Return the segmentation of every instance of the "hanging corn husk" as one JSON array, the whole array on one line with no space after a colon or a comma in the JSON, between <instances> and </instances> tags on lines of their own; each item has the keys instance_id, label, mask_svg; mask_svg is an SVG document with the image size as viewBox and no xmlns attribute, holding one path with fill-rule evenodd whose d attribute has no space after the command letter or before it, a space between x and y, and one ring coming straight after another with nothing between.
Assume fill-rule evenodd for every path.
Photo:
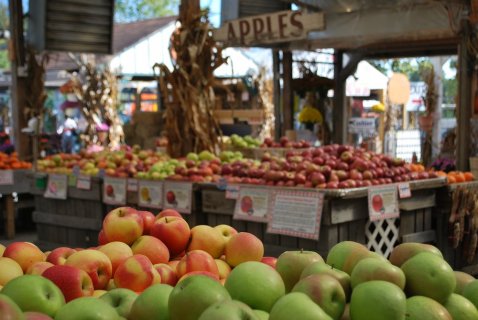
<instances>
[{"instance_id":1,"label":"hanging corn husk","mask_svg":"<svg viewBox=\"0 0 478 320\"><path fill-rule=\"evenodd\" d=\"M85 131L79 135L85 147L95 144L100 144L97 128L105 123L109 128L107 137L106 146L113 148L123 143L124 139L122 124L117 111L117 83L115 75L108 69L101 70L97 68L90 63L82 62L78 62L79 68L79 72L72 77L74 91L79 103L81 107L81 111L87 123Z\"/></svg>"},{"instance_id":2,"label":"hanging corn husk","mask_svg":"<svg viewBox=\"0 0 478 320\"><path fill-rule=\"evenodd\" d=\"M267 79L266 76L267 73L265 68L262 67L257 78L254 80L257 82L258 92L258 102L259 108L263 109L264 115L264 121L261 127L258 139L262 142L265 138L273 136L274 125L275 119L274 111L274 107L272 99L273 95L273 84L272 79Z\"/></svg>"},{"instance_id":3,"label":"hanging corn husk","mask_svg":"<svg viewBox=\"0 0 478 320\"><path fill-rule=\"evenodd\" d=\"M182 10L179 19L181 26L172 34L171 47L172 57L175 61L173 71L163 64L152 66L155 71L159 71L158 78L162 95L165 105L165 131L168 138L168 151L172 157L184 156L189 152L198 152L202 150L216 151L219 147L219 137L221 133L218 122L213 115L213 109L215 101L213 89L214 77L212 72L226 61L222 56L222 50L216 44L212 36L206 12L197 12L193 6L187 6L186 10Z\"/></svg>"},{"instance_id":4,"label":"hanging corn husk","mask_svg":"<svg viewBox=\"0 0 478 320\"><path fill-rule=\"evenodd\" d=\"M45 68L48 62L48 55L43 54L38 60L33 49L28 49L27 66L27 75L25 89L25 100L26 106L24 109L24 116L27 121L34 117L38 118L36 131L39 132L41 128L44 112L44 106L47 96L44 85L45 73Z\"/></svg>"}]
</instances>

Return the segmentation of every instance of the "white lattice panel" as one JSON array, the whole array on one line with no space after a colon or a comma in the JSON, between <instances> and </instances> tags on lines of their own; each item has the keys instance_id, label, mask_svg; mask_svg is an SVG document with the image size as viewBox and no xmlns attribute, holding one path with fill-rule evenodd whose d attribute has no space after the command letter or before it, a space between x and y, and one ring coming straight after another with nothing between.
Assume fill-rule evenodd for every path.
<instances>
[{"instance_id":1,"label":"white lattice panel","mask_svg":"<svg viewBox=\"0 0 478 320\"><path fill-rule=\"evenodd\" d=\"M369 250L379 253L386 257L388 257L393 249L397 243L399 235L398 218L394 218L374 222L368 221L365 228L365 233L367 241L367 246Z\"/></svg>"}]
</instances>

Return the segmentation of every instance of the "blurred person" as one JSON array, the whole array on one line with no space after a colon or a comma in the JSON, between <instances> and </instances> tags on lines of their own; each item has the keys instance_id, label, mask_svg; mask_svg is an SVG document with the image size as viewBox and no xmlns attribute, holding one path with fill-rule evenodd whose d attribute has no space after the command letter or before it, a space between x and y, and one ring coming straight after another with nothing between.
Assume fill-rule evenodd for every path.
<instances>
[{"instance_id":1,"label":"blurred person","mask_svg":"<svg viewBox=\"0 0 478 320\"><path fill-rule=\"evenodd\" d=\"M61 134L61 147L63 152L68 153L72 153L74 149L75 145L76 137L76 131L78 127L76 122L70 114L66 114L65 120L58 130L58 133Z\"/></svg>"}]
</instances>

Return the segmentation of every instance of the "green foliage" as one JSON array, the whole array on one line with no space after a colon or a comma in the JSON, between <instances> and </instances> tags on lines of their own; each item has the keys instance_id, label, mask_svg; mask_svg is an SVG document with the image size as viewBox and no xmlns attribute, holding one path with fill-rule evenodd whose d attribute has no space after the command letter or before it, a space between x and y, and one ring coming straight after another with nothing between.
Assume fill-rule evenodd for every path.
<instances>
[{"instance_id":1,"label":"green foliage","mask_svg":"<svg viewBox=\"0 0 478 320\"><path fill-rule=\"evenodd\" d=\"M115 5L115 22L129 22L143 20L157 17L170 16L176 14L179 3L179 0L116 0Z\"/></svg>"}]
</instances>

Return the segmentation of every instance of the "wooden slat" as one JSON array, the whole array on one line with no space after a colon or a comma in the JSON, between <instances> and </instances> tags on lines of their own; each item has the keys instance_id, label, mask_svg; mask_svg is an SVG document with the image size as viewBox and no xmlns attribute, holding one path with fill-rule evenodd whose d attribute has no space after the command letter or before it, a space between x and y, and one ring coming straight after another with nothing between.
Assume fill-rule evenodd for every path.
<instances>
[{"instance_id":1,"label":"wooden slat","mask_svg":"<svg viewBox=\"0 0 478 320\"><path fill-rule=\"evenodd\" d=\"M331 200L331 224L338 224L346 222L358 220L362 220L368 217L368 206L366 198L361 198L357 199L337 199Z\"/></svg>"},{"instance_id":2,"label":"wooden slat","mask_svg":"<svg viewBox=\"0 0 478 320\"><path fill-rule=\"evenodd\" d=\"M50 225L68 227L72 228L94 230L99 231L102 226L102 219L98 219L79 217L47 213L38 211L33 211L33 220L37 223L41 223Z\"/></svg>"},{"instance_id":3,"label":"wooden slat","mask_svg":"<svg viewBox=\"0 0 478 320\"><path fill-rule=\"evenodd\" d=\"M429 243L435 243L437 238L436 236L436 232L433 230L427 230L429 231L424 231L408 234L406 234L402 236L402 241L403 243L408 242Z\"/></svg>"},{"instance_id":4,"label":"wooden slat","mask_svg":"<svg viewBox=\"0 0 478 320\"><path fill-rule=\"evenodd\" d=\"M407 214L402 214L400 217L400 233L399 231L400 236L411 234L415 232L415 215L412 213L405 213Z\"/></svg>"},{"instance_id":5,"label":"wooden slat","mask_svg":"<svg viewBox=\"0 0 478 320\"><path fill-rule=\"evenodd\" d=\"M339 242L346 241L350 239L349 236L349 223L341 223L343 224L339 224L338 226Z\"/></svg>"},{"instance_id":6,"label":"wooden slat","mask_svg":"<svg viewBox=\"0 0 478 320\"><path fill-rule=\"evenodd\" d=\"M217 190L202 190L202 211L205 212L214 213L227 214L232 215L234 212L235 204L235 200L225 198L225 191Z\"/></svg>"},{"instance_id":7,"label":"wooden slat","mask_svg":"<svg viewBox=\"0 0 478 320\"><path fill-rule=\"evenodd\" d=\"M412 198L401 199L399 202L399 206L400 210L411 211L419 209L434 207L436 203L435 191L427 189L428 190L420 190L412 192Z\"/></svg>"},{"instance_id":8,"label":"wooden slat","mask_svg":"<svg viewBox=\"0 0 478 320\"><path fill-rule=\"evenodd\" d=\"M424 230L424 211L422 210L416 210L415 213L415 230L416 232L420 232Z\"/></svg>"},{"instance_id":9,"label":"wooden slat","mask_svg":"<svg viewBox=\"0 0 478 320\"><path fill-rule=\"evenodd\" d=\"M263 239L263 232L262 223L254 222L247 222L246 225L246 231L253 234L260 239Z\"/></svg>"},{"instance_id":10,"label":"wooden slat","mask_svg":"<svg viewBox=\"0 0 478 320\"><path fill-rule=\"evenodd\" d=\"M424 230L428 230L432 229L432 218L433 218L432 214L432 210L431 208L428 208L424 209Z\"/></svg>"}]
</instances>

